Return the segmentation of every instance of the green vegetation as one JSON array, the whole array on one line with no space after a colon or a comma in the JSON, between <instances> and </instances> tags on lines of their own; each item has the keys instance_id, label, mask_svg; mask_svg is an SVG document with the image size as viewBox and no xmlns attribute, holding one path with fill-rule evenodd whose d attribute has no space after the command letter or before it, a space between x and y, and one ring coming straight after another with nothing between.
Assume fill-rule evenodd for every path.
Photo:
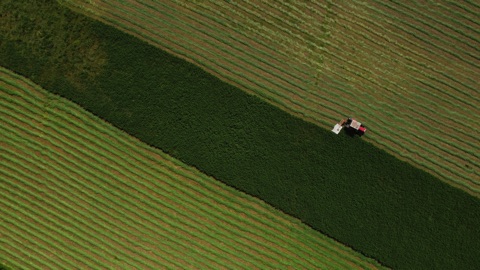
<instances>
[{"instance_id":1,"label":"green vegetation","mask_svg":"<svg viewBox=\"0 0 480 270\"><path fill-rule=\"evenodd\" d=\"M165 49L200 66L221 79L234 84L284 110L327 129L342 117L352 114L368 123L371 131L364 139L452 185L480 198L480 145L476 136L480 131L476 126L465 127L465 123L473 123L480 112L478 94L479 82L474 80L479 73L480 33L471 26L480 26L479 16L473 17L466 12L458 12L458 8L476 10L475 3L436 3L420 1L405 4L401 1L333 1L329 0L307 1L186 1L178 0L166 1L144 0L119 2L115 0L61 0L68 6L151 43L161 49ZM441 124L430 124L432 118Z\"/></svg>"},{"instance_id":2,"label":"green vegetation","mask_svg":"<svg viewBox=\"0 0 480 270\"><path fill-rule=\"evenodd\" d=\"M62 73L70 67L58 65L53 75L44 73L43 59L27 53L15 55L15 51L29 51L24 44L8 40L2 45L9 50L0 52L0 64L39 82L55 78L48 86L51 91L64 96L125 131L187 163L235 188L257 197L279 209L300 219L312 227L391 267L409 269L448 268L464 269L480 267L480 201L397 159L361 140L344 136L336 136L330 132L296 118L219 80L196 67L103 24L91 22L84 18L85 26L78 35L93 35L102 46L107 60L93 82L74 84ZM52 24L52 32L69 30L56 29Z\"/></svg>"},{"instance_id":3,"label":"green vegetation","mask_svg":"<svg viewBox=\"0 0 480 270\"><path fill-rule=\"evenodd\" d=\"M261 201L238 191L219 182L118 130L69 101L47 92L27 80L0 67L0 137L2 168L0 172L0 186L1 244L0 253L12 267L31 269L253 269L308 269L383 268L378 263L329 238Z\"/></svg>"}]
</instances>

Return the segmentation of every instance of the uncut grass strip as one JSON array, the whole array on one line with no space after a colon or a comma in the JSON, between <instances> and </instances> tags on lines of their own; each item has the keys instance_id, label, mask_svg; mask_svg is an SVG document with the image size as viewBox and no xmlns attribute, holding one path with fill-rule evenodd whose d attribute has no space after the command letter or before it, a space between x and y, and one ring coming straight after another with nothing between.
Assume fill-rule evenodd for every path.
<instances>
[{"instance_id":1,"label":"uncut grass strip","mask_svg":"<svg viewBox=\"0 0 480 270\"><path fill-rule=\"evenodd\" d=\"M71 234L76 236L87 243L92 243L82 235L89 236L91 235L82 228L90 227L94 232L96 230L90 226L82 221L82 219L75 218L67 212L55 204L51 203L50 201L42 200L36 193L26 189L22 187L23 194L28 193L30 196L30 198L37 198L39 201L43 201L44 204L48 204L53 209L65 215L65 217L57 214L49 210L49 208L41 205L27 198L25 198L25 202L30 201L31 204L36 206L40 209L47 211L52 216L48 217L44 216L45 219L55 224L59 223L51 219L54 217L58 219L67 224L72 225L69 228L63 227L64 230ZM65 234L60 233L59 230L53 230L55 231L64 237L70 240L83 248L83 250L88 250L88 247L82 243L75 241L70 237ZM56 203L64 205L64 203L46 194L43 196L49 197L49 199ZM31 189L36 189L33 185L25 181L19 180L23 185L27 186ZM30 179L35 176L33 174L27 176L25 171L21 172L17 170L17 172ZM101 248L108 254L108 251L115 250L114 246L109 246L108 250L103 247ZM74 218L76 223L69 223L66 217L70 217ZM82 252L83 260L86 258L91 258L91 254L87 255ZM79 234L71 230L71 227L75 227L75 229L82 232L82 234ZM83 227L79 227L73 224L77 224L81 223L85 226ZM115 256L114 252L109 254L112 258ZM101 242L97 241L96 245L98 247ZM102 263L101 262L102 267L106 267L103 261ZM92 263L98 262L98 260L94 261L90 259ZM138 267L138 263L137 265L130 265L133 267ZM22 194L16 194L22 197ZM27 167L23 168L28 171ZM17 188L21 188L18 185ZM53 227L48 227L51 229Z\"/></svg>"},{"instance_id":2,"label":"uncut grass strip","mask_svg":"<svg viewBox=\"0 0 480 270\"><path fill-rule=\"evenodd\" d=\"M102 134L104 134L104 131L102 131ZM77 122L76 120L75 122ZM83 121L82 120L82 122L83 122Z\"/></svg>"},{"instance_id":3,"label":"uncut grass strip","mask_svg":"<svg viewBox=\"0 0 480 270\"><path fill-rule=\"evenodd\" d=\"M28 264L31 269L52 269L55 264L57 269L62 269L62 264L58 264L58 262L49 263L42 260L41 257L45 258L46 256L44 252L37 250L36 252L26 248L25 249L26 245L33 246L34 242L29 239L22 238L25 234L25 232L22 233L10 231L5 231L4 227L2 234L2 242L0 246L0 253L3 247L7 247L4 249L10 251L11 259L14 261L21 261ZM3 220L1 225L5 226L18 227L18 222L14 224L8 220ZM3 214L1 210L0 213L6 217L8 216L8 213L4 213ZM24 259L28 256L28 261ZM25 247L22 249L18 247Z\"/></svg>"},{"instance_id":4,"label":"uncut grass strip","mask_svg":"<svg viewBox=\"0 0 480 270\"><path fill-rule=\"evenodd\" d=\"M77 190L84 190L85 188L89 188L87 187L82 187L78 188L77 186ZM120 220L122 216L122 215L121 212L118 216ZM116 212L115 211L113 208L110 208L110 211ZM116 197L114 196L110 198L110 199L114 200ZM58 176L56 177L59 179L64 179ZM92 190L92 194L93 193L96 191ZM106 213L107 212L104 212L108 215L108 213L112 213L110 212ZM134 221L133 219L130 221ZM101 202L104 203L106 202ZM73 163L72 164L73 166Z\"/></svg>"},{"instance_id":5,"label":"uncut grass strip","mask_svg":"<svg viewBox=\"0 0 480 270\"><path fill-rule=\"evenodd\" d=\"M130 165L133 165L135 164L133 164L129 165L131 164L122 165L124 164L121 165L124 167L135 167ZM133 174L139 174L139 172L132 171ZM170 175L170 178L176 178L176 176L174 176ZM148 176L151 177L151 176L152 175ZM175 187L178 188L178 186Z\"/></svg>"},{"instance_id":6,"label":"uncut grass strip","mask_svg":"<svg viewBox=\"0 0 480 270\"><path fill-rule=\"evenodd\" d=\"M89 122L87 121L83 120L85 121L79 121L82 122ZM103 134L104 134L104 131L100 132ZM77 122L76 120L75 122Z\"/></svg>"}]
</instances>

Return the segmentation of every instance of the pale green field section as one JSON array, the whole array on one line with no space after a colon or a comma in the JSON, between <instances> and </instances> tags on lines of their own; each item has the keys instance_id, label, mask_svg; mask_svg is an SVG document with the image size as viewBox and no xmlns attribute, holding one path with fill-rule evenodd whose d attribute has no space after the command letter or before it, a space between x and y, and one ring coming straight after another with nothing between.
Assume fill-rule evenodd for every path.
<instances>
[{"instance_id":1,"label":"pale green field section","mask_svg":"<svg viewBox=\"0 0 480 270\"><path fill-rule=\"evenodd\" d=\"M265 0L225 1L207 0L203 1L111 0L60 0L68 7L109 24L198 65L216 76L293 114L330 130L341 119L352 115L366 125L368 130L363 139L407 162L475 196L480 197L480 145L478 141L479 126L475 124L480 113L480 84L478 78L480 66L480 5L474 1L412 1L407 4L403 1L332 1L328 0L308 1Z\"/></svg>"},{"instance_id":2,"label":"pale green field section","mask_svg":"<svg viewBox=\"0 0 480 270\"><path fill-rule=\"evenodd\" d=\"M0 67L0 264L17 269L204 269L374 269L383 268L378 263L327 237L257 199L231 188L215 180L122 132L67 100L49 93L30 81Z\"/></svg>"}]
</instances>

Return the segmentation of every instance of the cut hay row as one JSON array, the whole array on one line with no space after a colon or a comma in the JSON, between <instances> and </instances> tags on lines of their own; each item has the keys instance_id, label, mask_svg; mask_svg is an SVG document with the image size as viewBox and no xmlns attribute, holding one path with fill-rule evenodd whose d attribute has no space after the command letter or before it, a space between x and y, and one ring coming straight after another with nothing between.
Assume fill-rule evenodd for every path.
<instances>
[{"instance_id":1,"label":"cut hay row","mask_svg":"<svg viewBox=\"0 0 480 270\"><path fill-rule=\"evenodd\" d=\"M151 148L84 111L73 103L48 93L25 79L2 68L0 72L0 93L1 159L0 182L1 224L2 238L1 253L7 254L5 265L17 268L34 268L57 269L82 268L100 269L117 268L155 269L166 268L252 269L259 268L380 268L379 264L305 226L299 221L277 211L260 201L230 188L210 178L157 150Z\"/></svg>"},{"instance_id":2,"label":"cut hay row","mask_svg":"<svg viewBox=\"0 0 480 270\"><path fill-rule=\"evenodd\" d=\"M60 1L72 8L121 29L197 64L219 77L263 98L287 111L327 128L343 117L352 115L365 120L371 131L365 139L395 155L476 196L480 195L479 152L476 135L480 129L465 124L474 122L479 106L478 81L472 78L479 72L479 33L474 26L479 24L478 17L458 12L454 8L477 9L472 3L444 3L428 8L420 3L410 6L402 3L382 2L342 4L330 1L321 2L287 1L252 1L232 2L214 1L188 2L126 1L121 4L108 0L82 1Z\"/></svg>"}]
</instances>

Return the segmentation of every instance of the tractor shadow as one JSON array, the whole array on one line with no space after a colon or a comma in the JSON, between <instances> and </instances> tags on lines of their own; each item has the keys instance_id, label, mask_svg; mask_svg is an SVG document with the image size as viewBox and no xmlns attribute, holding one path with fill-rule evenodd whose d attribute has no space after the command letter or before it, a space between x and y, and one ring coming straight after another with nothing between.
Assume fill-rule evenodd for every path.
<instances>
[{"instance_id":1,"label":"tractor shadow","mask_svg":"<svg viewBox=\"0 0 480 270\"><path fill-rule=\"evenodd\" d=\"M344 128L342 133L343 133L345 137L346 136L353 138L357 136L360 137L364 136L363 135L359 135L356 131L357 130L352 129Z\"/></svg>"}]
</instances>

